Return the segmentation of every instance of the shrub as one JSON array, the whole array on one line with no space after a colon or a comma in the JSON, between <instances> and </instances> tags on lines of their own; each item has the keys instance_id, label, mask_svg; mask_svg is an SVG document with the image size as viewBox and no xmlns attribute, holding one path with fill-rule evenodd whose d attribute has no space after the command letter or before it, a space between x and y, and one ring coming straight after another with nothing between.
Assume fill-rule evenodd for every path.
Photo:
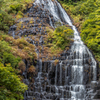
<instances>
[{"instance_id":1,"label":"shrub","mask_svg":"<svg viewBox=\"0 0 100 100\"><path fill-rule=\"evenodd\" d=\"M100 54L100 45L99 47L100 43L100 39L99 41L100 37L100 14L99 16L100 12L99 13L100 10L99 9L97 10L93 13L90 13L89 17L88 18L83 24L81 31L82 33L81 34L83 42L84 40L85 42L90 49L92 49L95 54L100 56L99 52Z\"/></svg>"},{"instance_id":2,"label":"shrub","mask_svg":"<svg viewBox=\"0 0 100 100\"><path fill-rule=\"evenodd\" d=\"M98 6L95 1L96 0L87 0L87 2L85 2L82 4L80 10L79 8L79 13L82 14L89 14L98 8Z\"/></svg>"},{"instance_id":3,"label":"shrub","mask_svg":"<svg viewBox=\"0 0 100 100\"><path fill-rule=\"evenodd\" d=\"M24 14L20 11L19 10L16 16L17 19L23 18Z\"/></svg>"},{"instance_id":4,"label":"shrub","mask_svg":"<svg viewBox=\"0 0 100 100\"><path fill-rule=\"evenodd\" d=\"M8 65L7 63L6 68L1 62L0 65L0 100L17 100L15 99L19 100L23 100L23 94L25 91L26 89L27 91L27 86L23 83L22 83L18 77L14 72L14 71L9 63Z\"/></svg>"},{"instance_id":5,"label":"shrub","mask_svg":"<svg viewBox=\"0 0 100 100\"><path fill-rule=\"evenodd\" d=\"M25 69L25 63L22 61L18 63L18 67L22 72L25 71L26 67Z\"/></svg>"},{"instance_id":6,"label":"shrub","mask_svg":"<svg viewBox=\"0 0 100 100\"><path fill-rule=\"evenodd\" d=\"M9 16L6 12L0 11L0 30L7 31L8 31L10 26L14 24L14 20L10 14Z\"/></svg>"},{"instance_id":7,"label":"shrub","mask_svg":"<svg viewBox=\"0 0 100 100\"><path fill-rule=\"evenodd\" d=\"M53 44L55 44L58 46L56 47L60 47L63 51L67 45L68 46L71 41L71 39L73 35L73 31L69 28L64 26L59 26L61 27L56 28L53 34Z\"/></svg>"},{"instance_id":8,"label":"shrub","mask_svg":"<svg viewBox=\"0 0 100 100\"><path fill-rule=\"evenodd\" d=\"M10 5L11 10L10 8L11 12L16 11L17 12L21 10L22 9L22 5L20 4L12 4L14 5Z\"/></svg>"},{"instance_id":9,"label":"shrub","mask_svg":"<svg viewBox=\"0 0 100 100\"><path fill-rule=\"evenodd\" d=\"M1 62L5 64L10 63L11 63L12 68L13 67L17 67L18 65L19 60L20 62L20 58L19 57L15 57L11 52L11 48L8 44L8 43L4 41L0 41L0 54Z\"/></svg>"},{"instance_id":10,"label":"shrub","mask_svg":"<svg viewBox=\"0 0 100 100\"><path fill-rule=\"evenodd\" d=\"M3 55L3 62L4 64L11 63L12 68L13 67L17 67L20 60L21 60L18 56L16 59L14 55L10 53L4 52Z\"/></svg>"},{"instance_id":11,"label":"shrub","mask_svg":"<svg viewBox=\"0 0 100 100\"><path fill-rule=\"evenodd\" d=\"M57 58L54 62L55 67L58 63L59 61Z\"/></svg>"},{"instance_id":12,"label":"shrub","mask_svg":"<svg viewBox=\"0 0 100 100\"><path fill-rule=\"evenodd\" d=\"M45 44L44 45L44 52L43 53L44 57L48 57L48 59L51 59L55 56L56 58L57 56L60 57L59 55L60 55L65 48L71 44L69 43L73 40L70 38L73 38L73 31L69 28L71 27L61 26L59 27L57 27L54 32L53 29L52 29L48 27L46 28L47 30L47 36L44 37ZM44 58L43 57L43 61L46 60L48 60ZM40 56L41 58L41 55Z\"/></svg>"},{"instance_id":13,"label":"shrub","mask_svg":"<svg viewBox=\"0 0 100 100\"><path fill-rule=\"evenodd\" d=\"M35 73L35 67L33 65L29 67L28 72L29 73Z\"/></svg>"}]
</instances>

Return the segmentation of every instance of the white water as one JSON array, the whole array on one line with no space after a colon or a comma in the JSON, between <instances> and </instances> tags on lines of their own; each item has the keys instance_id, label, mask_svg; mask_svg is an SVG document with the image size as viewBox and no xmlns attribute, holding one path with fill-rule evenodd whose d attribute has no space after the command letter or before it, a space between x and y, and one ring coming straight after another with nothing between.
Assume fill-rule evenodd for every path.
<instances>
[{"instance_id":1,"label":"white water","mask_svg":"<svg viewBox=\"0 0 100 100\"><path fill-rule=\"evenodd\" d=\"M43 4L45 9L49 10L49 11L53 16L56 20L68 23L69 25L70 26L71 26L74 31L74 43L71 48L71 51L74 56L73 63L71 71L71 83L70 87L71 97L72 100L85 100L84 93L85 95L84 91L85 93L85 88L83 84L83 68L84 70L83 61L85 60L84 56L87 55L88 55L91 60L92 64L92 66L91 66L93 69L93 80L91 81L95 81L97 80L96 77L97 76L96 69L96 62L92 55L88 49L81 40L81 36L80 38L79 33L76 28L72 23L72 22L69 17L65 11L61 6L56 0L53 3L52 0L36 0L35 3L36 4L41 5ZM62 85L62 63L60 63L60 85ZM55 82L55 87L58 88L56 87L57 81L57 67L56 65L56 69L55 73L56 71ZM64 93L63 88L62 90L62 94ZM65 96L62 95L62 100L63 100L63 97ZM65 72L65 77L66 75L66 73L68 72ZM50 21L51 25L53 24ZM56 91L58 92L57 88ZM67 77L64 78L67 79ZM67 71L67 69L65 70ZM66 81L65 82L66 84Z\"/></svg>"}]
</instances>

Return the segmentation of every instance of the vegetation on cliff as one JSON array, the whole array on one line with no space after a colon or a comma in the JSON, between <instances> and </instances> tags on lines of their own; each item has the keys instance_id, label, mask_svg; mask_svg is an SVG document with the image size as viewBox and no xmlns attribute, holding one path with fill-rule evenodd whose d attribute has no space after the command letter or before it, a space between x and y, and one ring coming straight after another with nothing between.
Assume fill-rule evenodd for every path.
<instances>
[{"instance_id":1,"label":"vegetation on cliff","mask_svg":"<svg viewBox=\"0 0 100 100\"><path fill-rule=\"evenodd\" d=\"M0 100L23 100L23 95L24 91L28 88L27 87L24 83L22 83L20 79L15 73L15 69L11 67L11 64L6 64L6 66L4 66L1 62L0 64Z\"/></svg>"},{"instance_id":2,"label":"vegetation on cliff","mask_svg":"<svg viewBox=\"0 0 100 100\"><path fill-rule=\"evenodd\" d=\"M0 100L23 100L23 93L27 90L27 86L22 82L22 76L20 76L20 72L21 74L25 69L25 65L23 61L21 60L25 59L29 59L31 60L35 58L36 56L34 52L34 46L27 42L24 38L15 40L14 38L7 35L10 25L11 26L15 23L17 19L24 17L24 16L23 12L27 11L27 9L31 7L34 1L30 0L0 0Z\"/></svg>"},{"instance_id":3,"label":"vegetation on cliff","mask_svg":"<svg viewBox=\"0 0 100 100\"><path fill-rule=\"evenodd\" d=\"M54 30L48 27L46 28L47 30L47 34L44 38L44 43L45 41L44 45L44 49L45 55L44 53L45 57L47 54L47 59L53 59L54 55L56 57L60 57L60 55L65 49L66 51L69 50L70 43L73 42L73 38L72 40L73 36L73 31L70 27L66 26L68 27L64 26L60 26L58 27Z\"/></svg>"},{"instance_id":4,"label":"vegetation on cliff","mask_svg":"<svg viewBox=\"0 0 100 100\"><path fill-rule=\"evenodd\" d=\"M15 23L15 20L20 18L24 17L24 16L23 12L27 11L32 5L32 2L33 4L34 0L0 0L0 30L2 30L6 32L7 30L8 32L9 27Z\"/></svg>"},{"instance_id":5,"label":"vegetation on cliff","mask_svg":"<svg viewBox=\"0 0 100 100\"><path fill-rule=\"evenodd\" d=\"M64 50L66 46L69 46L69 44L71 41L71 39L73 35L73 30L68 27L64 26L58 26L60 27L56 28L52 35L52 37L49 37L49 40L52 40L53 45L55 45L63 50Z\"/></svg>"},{"instance_id":6,"label":"vegetation on cliff","mask_svg":"<svg viewBox=\"0 0 100 100\"><path fill-rule=\"evenodd\" d=\"M20 39L19 37L15 39L11 36L8 36L12 34L13 33L8 33L10 26L14 25L15 23L16 27L16 34L18 35L20 30L27 29L28 29L32 30L28 27L33 26L34 26L34 21L31 16L31 18L28 24L26 26L26 23L22 22L19 20L18 19L25 17L25 18L29 16L28 15L23 13L25 12L33 5L31 4L35 1L29 0L0 0L0 43L0 79L1 77L0 84L0 100L23 100L23 94L28 87L21 81L23 81L23 77L21 75L25 69L25 64L23 60L26 60L30 62L28 70L27 69L28 75L30 72L30 77L28 78L33 78L34 74L36 74L35 71L36 70L34 66L32 65L33 63L37 58L37 56L35 50L35 46L31 44L27 34L24 34ZM74 41L70 38L73 38L73 32L69 26L62 26L58 27L54 30L53 28L49 28L50 26L46 28L44 27L41 28L44 28L44 31L47 31L47 35L40 35L38 33L37 37L32 34L29 37L33 40L39 44L39 40L41 36L43 36L44 40L43 49L45 50L42 50L41 46L37 46L39 50L39 57L42 58L41 55L48 59L48 60L53 59L54 56L59 57L63 50L66 50L67 52L70 42ZM38 24L39 17L37 17L35 21L38 22L35 24ZM55 60L55 65L58 61L59 60ZM40 27L43 25L39 24L38 26ZM38 27L37 28L36 30L38 31ZM22 26L23 24L23 28Z\"/></svg>"},{"instance_id":7,"label":"vegetation on cliff","mask_svg":"<svg viewBox=\"0 0 100 100\"><path fill-rule=\"evenodd\" d=\"M59 0L62 5L65 9L71 16L74 20L73 21L74 23L81 33L81 35L82 39L85 43L93 52L98 61L100 61L100 1L98 0L79 0L81 1L75 0L78 2L74 2L71 0L68 3L67 0L61 1L63 0Z\"/></svg>"}]
</instances>

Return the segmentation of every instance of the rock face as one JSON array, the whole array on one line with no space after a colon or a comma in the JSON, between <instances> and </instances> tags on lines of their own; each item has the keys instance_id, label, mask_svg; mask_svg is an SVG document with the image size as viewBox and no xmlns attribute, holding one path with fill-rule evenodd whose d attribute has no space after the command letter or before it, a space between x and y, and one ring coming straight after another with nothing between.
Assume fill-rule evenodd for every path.
<instances>
[{"instance_id":1,"label":"rock face","mask_svg":"<svg viewBox=\"0 0 100 100\"><path fill-rule=\"evenodd\" d=\"M97 71L98 69L97 64L91 53L81 40L77 30L64 10L57 1L49 0L36 0L36 1L27 13L28 17L18 20L17 24L10 27L9 34L15 38L26 37L26 40L36 46L36 49L37 55L39 55L39 45L42 49L42 54L43 52L44 36L47 34L46 27L47 26L54 28L55 28L55 22L60 21L61 21L61 23L65 22L65 24L69 24L72 28L74 31L74 42L67 52L65 51L62 53L60 57L55 57L51 60L44 61L42 62L41 58L38 56L38 58L36 66L35 64L36 69L36 73L30 80L30 74L27 73L28 66L29 62L26 62L26 70L23 74L24 78L26 78L22 81L27 84L29 86L28 90L24 93L24 100L91 100L100 98L99 94L100 96L99 84L97 81L97 76L98 72ZM60 60L55 64L55 59L56 59ZM98 87L98 91L96 91L97 89Z\"/></svg>"}]
</instances>

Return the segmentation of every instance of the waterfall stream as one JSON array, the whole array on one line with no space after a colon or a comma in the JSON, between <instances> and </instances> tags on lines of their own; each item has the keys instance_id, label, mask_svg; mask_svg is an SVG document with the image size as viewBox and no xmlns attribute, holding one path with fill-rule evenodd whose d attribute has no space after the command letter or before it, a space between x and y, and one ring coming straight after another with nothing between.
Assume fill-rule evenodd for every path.
<instances>
[{"instance_id":1,"label":"waterfall stream","mask_svg":"<svg viewBox=\"0 0 100 100\"><path fill-rule=\"evenodd\" d=\"M65 69L65 83L63 86L63 75L62 64L62 60L59 64L59 68L58 66L56 66L55 71L55 82L54 87L55 89L55 93L58 94L58 98L61 98L59 99L61 100L68 100L68 98L70 98L69 100L71 99L72 100L89 100L85 98L86 94L84 93L86 93L85 84L83 81L85 80L84 70L86 70L87 69L83 66L87 65L87 59L89 60L90 58L91 62L91 67L88 63L89 68L92 70L93 77L90 81L95 83L97 79L96 76L97 78L97 71L96 66L97 68L96 62L92 55L88 49L81 40L81 36L80 38L79 33L76 28L72 23L72 22L69 17L65 11L61 6L56 0L55 1L49 0L36 0L35 3L35 4L39 5L39 6L43 4L45 9L46 9L52 14L55 19L56 20L67 23L67 25L68 23L70 27L71 26L74 31L74 43L71 48L71 55L69 55L69 59L67 60L72 60L72 64L69 63L69 64L71 67L71 75L70 79L71 79L69 87L69 90L65 89L65 88L68 84L68 78L69 80L68 72L68 68L66 64ZM59 86L57 86L58 83L56 82L59 82ZM58 71L60 71L59 74L58 76ZM62 95L59 97L60 93ZM58 79L59 76L59 81ZM52 23L51 21L50 23ZM51 87L53 87L52 85ZM51 96L50 94L49 96ZM57 100L56 98L55 100ZM41 79L41 76L40 77ZM70 94L67 94L68 93Z\"/></svg>"},{"instance_id":2,"label":"waterfall stream","mask_svg":"<svg viewBox=\"0 0 100 100\"><path fill-rule=\"evenodd\" d=\"M30 28L29 26L28 29L20 30L18 36L20 37L26 34L29 39L31 37L27 35L34 35L36 39L37 35L41 35L39 40L39 44L38 45L37 41L30 39L33 45L37 46L40 45L43 51L43 39L42 35L44 35L47 33L42 29L46 26L44 25L45 21L50 25L50 26L55 28L54 24L54 20L55 21L67 24L71 27L74 32L74 42L68 52L66 52L62 53L60 58L56 58L60 60L59 61L57 65L53 64L55 59L42 62L42 59L39 58L39 50L37 47L36 52L38 56L38 62L36 66L37 75L36 76L33 83L31 82L29 82L27 70L22 74L25 78L23 82L27 84L29 86L28 90L24 93L24 100L93 100L94 95L96 91L95 91L93 87L95 87L97 83L97 63L94 58L92 54L82 41L80 36L79 33L76 28L73 24L69 16L68 15L57 0L36 0L32 7L31 8L28 12L29 18L23 19L26 25L30 18L30 17L34 19L34 26L33 24ZM15 30L15 26L12 26L10 29L9 34L12 33L11 35L15 38L17 36ZM36 23L42 24L41 27ZM27 64L27 68L28 70L28 62ZM30 83L32 85L32 89L30 85Z\"/></svg>"}]
</instances>

